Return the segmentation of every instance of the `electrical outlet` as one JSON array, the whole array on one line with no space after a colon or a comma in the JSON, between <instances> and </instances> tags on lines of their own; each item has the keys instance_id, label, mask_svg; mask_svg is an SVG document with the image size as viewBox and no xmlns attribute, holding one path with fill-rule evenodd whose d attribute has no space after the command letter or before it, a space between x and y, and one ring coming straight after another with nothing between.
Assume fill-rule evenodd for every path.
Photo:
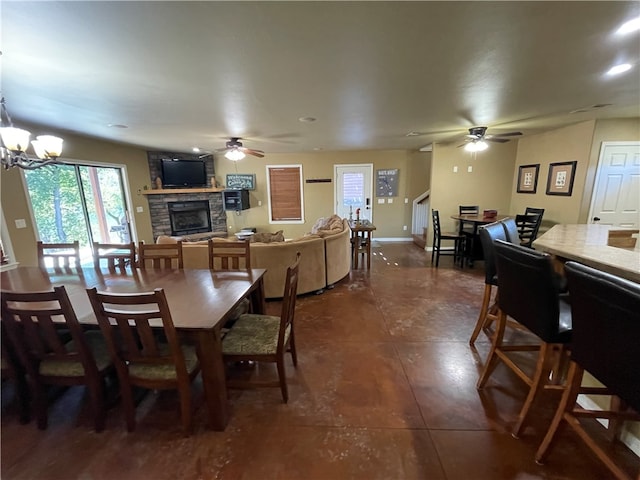
<instances>
[{"instance_id":1,"label":"electrical outlet","mask_svg":"<svg viewBox=\"0 0 640 480\"><path fill-rule=\"evenodd\" d=\"M262 206L262 202L260 199L258 202L258 206Z\"/></svg>"},{"instance_id":2,"label":"electrical outlet","mask_svg":"<svg viewBox=\"0 0 640 480\"><path fill-rule=\"evenodd\" d=\"M410 199L406 198L404 200L405 205L406 204L408 204L408 200Z\"/></svg>"},{"instance_id":3,"label":"electrical outlet","mask_svg":"<svg viewBox=\"0 0 640 480\"><path fill-rule=\"evenodd\" d=\"M467 169L468 174L469 173L472 173L473 169L473 168L470 164Z\"/></svg>"},{"instance_id":4,"label":"electrical outlet","mask_svg":"<svg viewBox=\"0 0 640 480\"><path fill-rule=\"evenodd\" d=\"M453 169L453 173L458 173L458 166L454 166Z\"/></svg>"}]
</instances>

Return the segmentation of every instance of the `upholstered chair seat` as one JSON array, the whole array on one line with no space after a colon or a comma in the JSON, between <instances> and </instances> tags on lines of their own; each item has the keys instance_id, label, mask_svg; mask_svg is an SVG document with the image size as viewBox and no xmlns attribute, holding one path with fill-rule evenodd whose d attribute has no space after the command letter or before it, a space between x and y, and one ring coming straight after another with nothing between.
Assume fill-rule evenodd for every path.
<instances>
[{"instance_id":1,"label":"upholstered chair seat","mask_svg":"<svg viewBox=\"0 0 640 480\"><path fill-rule=\"evenodd\" d=\"M280 322L280 317L263 315L249 314L243 314L237 321L229 332L225 336L222 343L223 354L232 355L253 354L257 355L272 354L276 354L277 350ZM285 329L285 342L287 342L290 334L290 326Z\"/></svg>"},{"instance_id":2,"label":"upholstered chair seat","mask_svg":"<svg viewBox=\"0 0 640 480\"><path fill-rule=\"evenodd\" d=\"M129 365L129 375L136 378L154 380L177 380L177 375L175 365L167 363L165 364L152 364L131 362ZM190 375L199 368L198 360L195 347L187 345L180 345L184 356L187 373ZM160 344L158 348L160 356L164 355L170 357L171 353L169 345L165 344Z\"/></svg>"},{"instance_id":3,"label":"upholstered chair seat","mask_svg":"<svg viewBox=\"0 0 640 480\"><path fill-rule=\"evenodd\" d=\"M76 358L74 361L54 359L46 359L39 363L39 375L46 376L83 377L86 372L80 359ZM107 345L103 335L98 331L86 331L84 337L88 347L95 360L97 371L102 372L111 367L112 364ZM69 353L77 350L73 340L65 344L65 348Z\"/></svg>"}]
</instances>

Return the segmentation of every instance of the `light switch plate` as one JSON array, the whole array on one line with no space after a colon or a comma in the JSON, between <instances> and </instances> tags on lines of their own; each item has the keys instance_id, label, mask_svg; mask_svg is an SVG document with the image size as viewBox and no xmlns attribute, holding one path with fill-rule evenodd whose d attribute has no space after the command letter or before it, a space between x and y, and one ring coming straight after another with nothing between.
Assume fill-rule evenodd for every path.
<instances>
[{"instance_id":1,"label":"light switch plate","mask_svg":"<svg viewBox=\"0 0 640 480\"><path fill-rule=\"evenodd\" d=\"M388 204L392 204L393 202L393 198L388 198L387 201Z\"/></svg>"},{"instance_id":2,"label":"light switch plate","mask_svg":"<svg viewBox=\"0 0 640 480\"><path fill-rule=\"evenodd\" d=\"M15 223L17 229L21 229L26 228L26 223L25 219L17 219L16 218Z\"/></svg>"},{"instance_id":3,"label":"light switch plate","mask_svg":"<svg viewBox=\"0 0 640 480\"><path fill-rule=\"evenodd\" d=\"M143 208L142 206L138 206L137 208L136 206L136 212L139 213L143 213Z\"/></svg>"},{"instance_id":4,"label":"light switch plate","mask_svg":"<svg viewBox=\"0 0 640 480\"><path fill-rule=\"evenodd\" d=\"M378 204L383 204L385 203L385 199L383 198L378 198L377 201L378 199Z\"/></svg>"}]
</instances>

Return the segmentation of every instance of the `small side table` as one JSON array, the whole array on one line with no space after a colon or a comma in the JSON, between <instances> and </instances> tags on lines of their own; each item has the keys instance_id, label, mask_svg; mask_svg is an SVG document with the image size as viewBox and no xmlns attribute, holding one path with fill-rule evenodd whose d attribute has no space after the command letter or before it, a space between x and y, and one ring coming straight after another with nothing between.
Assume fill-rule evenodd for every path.
<instances>
[{"instance_id":1,"label":"small side table","mask_svg":"<svg viewBox=\"0 0 640 480\"><path fill-rule=\"evenodd\" d=\"M351 231L352 255L353 267L357 270L359 261L359 254L366 255L367 259L367 269L370 269L372 232L377 229L373 224L369 223L366 225L360 222L353 221L349 223Z\"/></svg>"}]
</instances>

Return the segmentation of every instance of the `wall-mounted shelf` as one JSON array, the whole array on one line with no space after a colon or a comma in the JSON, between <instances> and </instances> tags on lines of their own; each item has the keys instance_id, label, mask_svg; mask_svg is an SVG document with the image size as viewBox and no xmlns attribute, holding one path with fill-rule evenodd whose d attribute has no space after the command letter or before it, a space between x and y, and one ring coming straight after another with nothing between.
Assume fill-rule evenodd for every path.
<instances>
[{"instance_id":1,"label":"wall-mounted shelf","mask_svg":"<svg viewBox=\"0 0 640 480\"><path fill-rule=\"evenodd\" d=\"M160 194L165 195L178 194L201 193L210 193L223 192L224 188L181 188L177 189L164 189L146 190L142 190L140 193L144 195L156 195Z\"/></svg>"}]
</instances>

